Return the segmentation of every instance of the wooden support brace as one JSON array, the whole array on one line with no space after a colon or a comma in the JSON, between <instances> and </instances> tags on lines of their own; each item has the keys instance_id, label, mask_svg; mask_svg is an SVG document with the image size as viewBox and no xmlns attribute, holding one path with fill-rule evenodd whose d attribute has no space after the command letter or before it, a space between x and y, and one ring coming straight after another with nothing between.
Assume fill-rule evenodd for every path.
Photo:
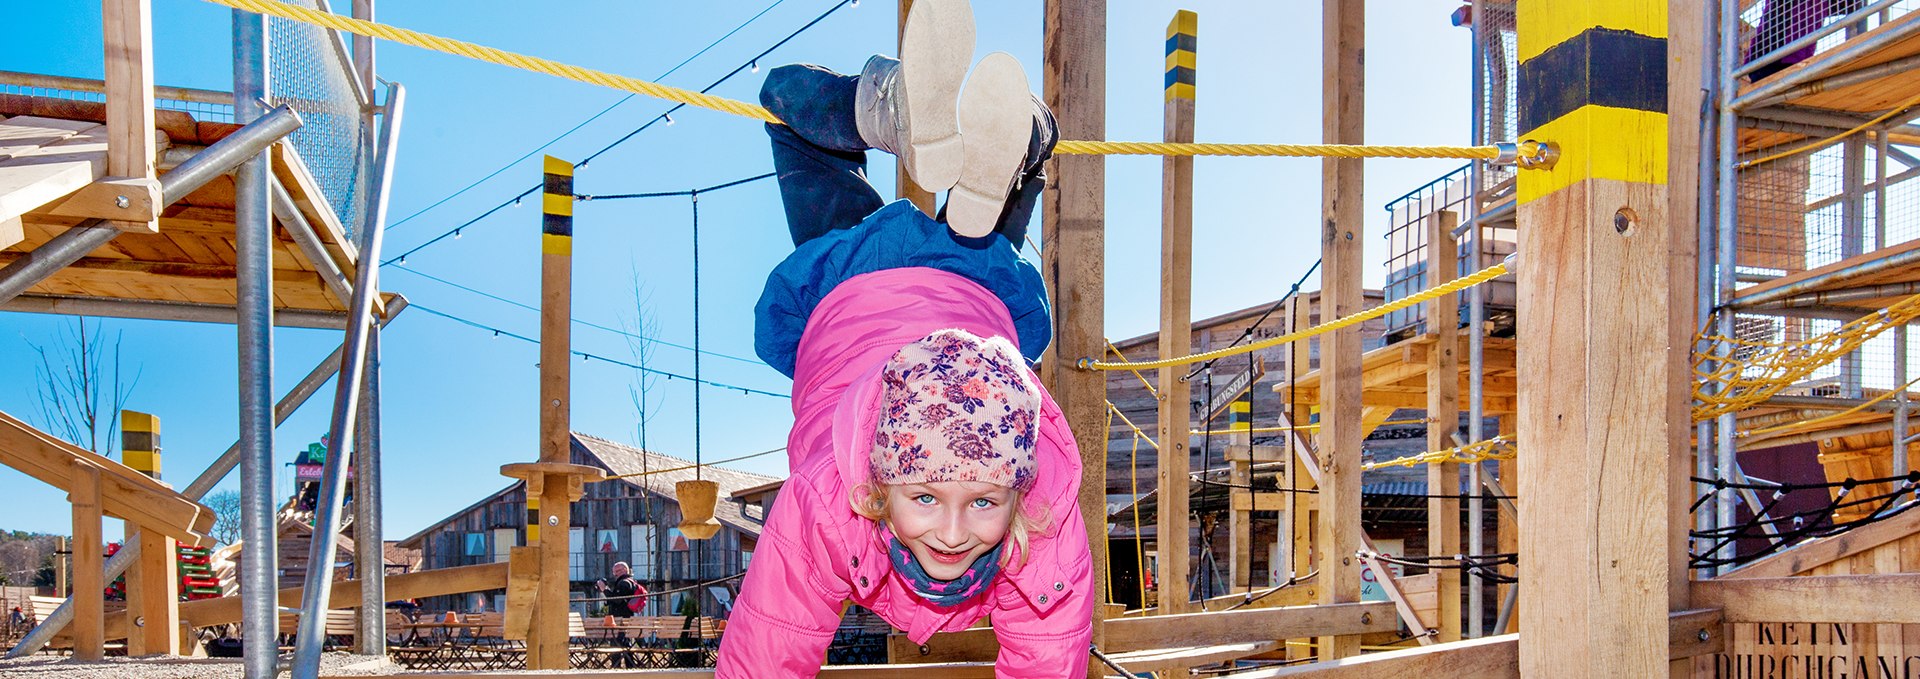
<instances>
[{"instance_id":1,"label":"wooden support brace","mask_svg":"<svg viewBox=\"0 0 1920 679\"><path fill-rule=\"evenodd\" d=\"M155 140L155 104L150 0L102 0L105 52L106 126L109 140L106 171L107 175L152 183L157 197L156 161L160 147ZM148 208L132 210L135 191L122 187L116 195L126 195L129 206L118 208L126 211L111 219L110 224L125 231L152 233L158 232L156 200L147 202Z\"/></svg>"},{"instance_id":2,"label":"wooden support brace","mask_svg":"<svg viewBox=\"0 0 1920 679\"><path fill-rule=\"evenodd\" d=\"M83 460L71 461L72 481L69 491L73 520L73 593L75 615L72 625L74 640L73 655L77 660L98 661L104 657L104 575L101 476L99 468Z\"/></svg>"},{"instance_id":3,"label":"wooden support brace","mask_svg":"<svg viewBox=\"0 0 1920 679\"><path fill-rule=\"evenodd\" d=\"M141 231L146 223L152 223L157 233L158 220L163 204L158 180L138 177L113 177L109 176L96 181L64 197L37 209L36 212L55 216L109 219L117 228L124 224L137 224L141 228L123 227L129 231Z\"/></svg>"},{"instance_id":4,"label":"wooden support brace","mask_svg":"<svg viewBox=\"0 0 1920 679\"><path fill-rule=\"evenodd\" d=\"M178 632L180 620L178 608L179 580L176 574L176 544L174 540L154 531L142 529L129 538L129 542L137 541L140 551L135 566L127 572L128 610L134 613L134 632L127 637L129 656L152 655L178 655L180 650Z\"/></svg>"},{"instance_id":5,"label":"wooden support brace","mask_svg":"<svg viewBox=\"0 0 1920 679\"><path fill-rule=\"evenodd\" d=\"M528 636L537 588L540 582L539 559L539 548L530 546L514 546L509 551L506 594L507 606L503 620L503 638L524 641Z\"/></svg>"}]
</instances>

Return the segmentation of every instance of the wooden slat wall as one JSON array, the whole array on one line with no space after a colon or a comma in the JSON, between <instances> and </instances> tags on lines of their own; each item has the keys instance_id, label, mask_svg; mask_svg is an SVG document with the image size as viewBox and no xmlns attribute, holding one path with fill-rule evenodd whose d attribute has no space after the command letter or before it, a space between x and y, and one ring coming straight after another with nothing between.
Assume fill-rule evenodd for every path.
<instances>
[{"instance_id":1,"label":"wooden slat wall","mask_svg":"<svg viewBox=\"0 0 1920 679\"><path fill-rule=\"evenodd\" d=\"M1817 624L1729 624L1726 652L1696 658L1693 675L1697 679L1722 679L1736 677L1823 677L1827 679L1902 679L1920 676L1920 625L1858 624L1841 622ZM1920 533L1799 573L1808 576L1920 573ZM1912 592L1888 592L1888 607L1911 607Z\"/></svg>"}]
</instances>

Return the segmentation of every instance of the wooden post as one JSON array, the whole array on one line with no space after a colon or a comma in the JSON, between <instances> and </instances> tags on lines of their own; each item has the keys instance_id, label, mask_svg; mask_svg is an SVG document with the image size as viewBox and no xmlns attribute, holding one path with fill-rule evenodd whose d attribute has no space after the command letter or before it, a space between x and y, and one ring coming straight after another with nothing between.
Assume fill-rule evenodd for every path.
<instances>
[{"instance_id":1,"label":"wooden post","mask_svg":"<svg viewBox=\"0 0 1920 679\"><path fill-rule=\"evenodd\" d=\"M1689 506L1692 498L1691 386L1692 374L1689 347L1696 326L1697 240L1688 236L1689 225L1698 224L1701 183L1697 164L1702 141L1699 122L1685 113L1702 110L1702 68L1708 47L1704 42L1706 17L1702 3L1676 2L1668 5L1667 30L1669 37L1666 52L1668 110L1684 112L1667 120L1667 214L1674 227L1667 243L1669 276L1665 386L1655 391L1665 396L1665 489L1668 511L1666 530L1667 604L1670 612L1692 609L1688 545L1692 519ZM1683 659L1669 661L1668 676L1676 679L1693 677L1691 661Z\"/></svg>"},{"instance_id":2,"label":"wooden post","mask_svg":"<svg viewBox=\"0 0 1920 679\"><path fill-rule=\"evenodd\" d=\"M539 459L541 463L562 464L570 462L570 336L573 212L573 164L548 155L544 162L542 261L542 303L540 357L540 424ZM527 669L568 669L568 561L570 510L565 483L534 483L531 477L526 489L530 508L534 497L539 496L539 515L529 517L543 526L538 539L530 535L527 543L540 547L540 579L529 633Z\"/></svg>"},{"instance_id":3,"label":"wooden post","mask_svg":"<svg viewBox=\"0 0 1920 679\"><path fill-rule=\"evenodd\" d=\"M1174 366L1157 370L1159 396L1157 430L1160 439L1157 458L1158 509L1156 519L1158 610L1161 614L1186 613L1189 607L1189 493L1191 409L1190 386L1184 377L1192 366ZM1159 346L1162 359L1191 354L1192 204L1193 158L1167 155L1163 160L1160 320ZM1194 45L1197 17L1192 11L1180 10L1168 25L1164 134L1167 142L1193 141L1194 93Z\"/></svg>"},{"instance_id":4,"label":"wooden post","mask_svg":"<svg viewBox=\"0 0 1920 679\"><path fill-rule=\"evenodd\" d=\"M896 159L896 194L898 198L910 200L925 214L931 217L936 215L935 197L933 193L918 186L906 172L904 161ZM914 0L898 0L898 29L897 38L904 34L905 23ZM1022 248L1023 244L1014 243L1016 249Z\"/></svg>"},{"instance_id":5,"label":"wooden post","mask_svg":"<svg viewBox=\"0 0 1920 679\"><path fill-rule=\"evenodd\" d=\"M112 178L138 180L115 187L123 190L150 192L146 197L127 195L126 207L141 206L139 210L129 210L139 219L113 220L108 224L124 230L157 233L157 221L153 212L159 204L156 165L158 147L155 138L155 124L150 0L103 0L105 114L108 142L106 175Z\"/></svg>"},{"instance_id":6,"label":"wooden post","mask_svg":"<svg viewBox=\"0 0 1920 679\"><path fill-rule=\"evenodd\" d=\"M1286 520L1289 524L1289 568L1299 577L1311 572L1314 566L1313 531L1317 521L1317 493L1289 492L1287 501L1288 505ZM1316 488L1317 483L1310 474L1304 474L1301 462L1313 453L1300 444L1304 441L1316 440L1314 436L1296 430L1284 438L1289 452L1286 469L1288 488L1304 491ZM1293 385L1303 375L1311 371L1312 339L1287 344L1286 356L1287 385ZM1292 332L1311 326L1312 306L1298 295L1287 302L1287 329ZM1289 391L1282 407L1288 416L1287 424L1296 427L1306 426L1310 419L1308 410L1313 404L1297 402Z\"/></svg>"},{"instance_id":7,"label":"wooden post","mask_svg":"<svg viewBox=\"0 0 1920 679\"><path fill-rule=\"evenodd\" d=\"M1043 197L1043 269L1052 303L1055 327L1053 346L1044 358L1043 380L1073 429L1083 464L1078 504L1090 543L1096 603L1105 603L1110 580L1105 500L1107 447L1105 374L1073 368L1076 359L1104 355L1104 213L1104 158L1097 155L1054 156L1049 174L1054 179ZM1047 55L1043 80L1044 100L1054 113L1062 139L1105 139L1106 0L1046 0L1042 54ZM1093 642L1103 643L1105 606L1095 605ZM1090 662L1088 676L1102 676L1105 668Z\"/></svg>"},{"instance_id":8,"label":"wooden post","mask_svg":"<svg viewBox=\"0 0 1920 679\"><path fill-rule=\"evenodd\" d=\"M126 573L127 608L135 617L135 628L128 631L127 650L129 656L157 654L179 655L179 633L177 559L175 541L159 532L138 527L129 520L125 539L128 544L137 544L140 551L135 563ZM160 423L156 415L123 409L121 413L122 461L127 467L158 480L161 474Z\"/></svg>"},{"instance_id":9,"label":"wooden post","mask_svg":"<svg viewBox=\"0 0 1920 679\"><path fill-rule=\"evenodd\" d=\"M1321 423L1318 457L1322 473L1316 536L1321 603L1347 603L1360 601L1360 569L1352 549L1361 543L1361 378L1360 361L1362 336L1359 326L1321 335ZM1320 317L1324 323L1358 312L1363 309L1363 160L1327 158L1322 161L1323 267ZM1363 95L1364 0L1323 0L1323 142L1338 144L1363 144ZM1321 637L1321 662L1359 654L1359 636Z\"/></svg>"},{"instance_id":10,"label":"wooden post","mask_svg":"<svg viewBox=\"0 0 1920 679\"><path fill-rule=\"evenodd\" d=\"M1504 505L1497 502L1493 504L1496 521L1496 553L1519 553L1519 532L1518 517L1497 509ZM1515 487L1519 472L1519 460L1502 460L1497 463L1497 479L1510 494ZM1501 415L1497 420L1498 434L1511 437L1517 435L1517 415ZM1509 590L1518 586L1517 584L1498 584L1495 588L1497 606L1503 606ZM1509 618L1506 629L1494 629L1492 635L1518 632L1518 616L1514 615ZM1477 493L1485 489L1473 489Z\"/></svg>"},{"instance_id":11,"label":"wooden post","mask_svg":"<svg viewBox=\"0 0 1920 679\"><path fill-rule=\"evenodd\" d=\"M1521 138L1554 143L1559 157L1551 170L1520 170L1517 188L1519 253L1517 370L1528 377L1519 383L1519 441L1531 451L1552 451L1552 464L1523 464L1516 493L1528 504L1520 519L1520 579L1534 595L1519 599L1520 628L1549 633L1520 635L1521 676L1579 677L1668 676L1667 624L1671 598L1670 473L1681 465L1671 459L1676 428L1689 428L1684 409L1674 401L1687 398L1673 352L1685 352L1688 342L1675 336L1672 245L1693 232L1669 215L1668 159L1695 159L1693 146L1669 146L1667 72L1700 68L1671 62L1668 47L1668 1L1648 0L1578 3L1520 0L1520 122Z\"/></svg>"},{"instance_id":12,"label":"wooden post","mask_svg":"<svg viewBox=\"0 0 1920 679\"><path fill-rule=\"evenodd\" d=\"M1427 304L1427 333L1436 339L1428 355L1427 390L1427 450L1439 450L1454 447L1452 435L1459 429L1460 392L1460 363L1458 353L1459 296L1447 294ZM1461 515L1459 499L1444 499L1437 496L1456 494L1460 487L1460 468L1458 464L1430 464L1427 470L1428 502L1428 555L1448 558L1461 553ZM1459 265L1458 247L1451 233L1458 220L1456 212L1442 211L1427 217L1426 288L1456 279ZM1461 639L1461 570L1435 570L1437 604L1434 625L1441 643Z\"/></svg>"},{"instance_id":13,"label":"wooden post","mask_svg":"<svg viewBox=\"0 0 1920 679\"><path fill-rule=\"evenodd\" d=\"M102 524L101 477L99 468L88 462L75 459L69 496L73 519L73 599L75 610L73 625L73 658L85 661L100 661L104 655L104 572Z\"/></svg>"}]
</instances>

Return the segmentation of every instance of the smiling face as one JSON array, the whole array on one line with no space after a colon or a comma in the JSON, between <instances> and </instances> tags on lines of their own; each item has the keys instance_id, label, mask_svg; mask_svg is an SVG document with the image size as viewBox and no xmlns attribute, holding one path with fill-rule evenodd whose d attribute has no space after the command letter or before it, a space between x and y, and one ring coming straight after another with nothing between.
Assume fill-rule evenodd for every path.
<instances>
[{"instance_id":1,"label":"smiling face","mask_svg":"<svg viewBox=\"0 0 1920 679\"><path fill-rule=\"evenodd\" d=\"M890 528L902 544L908 548L930 577L939 580L953 580L962 576L977 558L995 548L1007 537L1019 494L1006 487L981 481L942 481L885 486Z\"/></svg>"}]
</instances>

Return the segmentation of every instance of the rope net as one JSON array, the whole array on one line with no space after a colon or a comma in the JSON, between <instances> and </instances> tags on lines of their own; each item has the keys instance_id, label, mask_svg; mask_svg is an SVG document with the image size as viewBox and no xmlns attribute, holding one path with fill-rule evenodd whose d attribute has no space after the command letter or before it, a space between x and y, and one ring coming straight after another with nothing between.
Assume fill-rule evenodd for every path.
<instances>
[{"instance_id":1,"label":"rope net","mask_svg":"<svg viewBox=\"0 0 1920 679\"><path fill-rule=\"evenodd\" d=\"M1694 421L1702 421L1757 405L1852 352L1887 330L1910 323L1920 315L1920 294L1841 326L1835 330L1792 341L1751 340L1703 333L1696 338L1707 348L1695 353L1693 395L1699 402L1692 411Z\"/></svg>"},{"instance_id":2,"label":"rope net","mask_svg":"<svg viewBox=\"0 0 1920 679\"><path fill-rule=\"evenodd\" d=\"M504 50L344 16L274 0L206 0L211 3L458 56L539 73L776 124L783 122L763 107L754 104ZM1494 160L1502 157L1501 146L1383 146L1322 144L1230 144L1086 141L1060 140L1054 152L1061 154L1190 156L1204 155L1361 158L1448 158ZM1527 144L1517 148L1518 158L1528 161L1544 160L1550 153L1543 145Z\"/></svg>"},{"instance_id":3,"label":"rope net","mask_svg":"<svg viewBox=\"0 0 1920 679\"><path fill-rule=\"evenodd\" d=\"M1849 478L1836 482L1804 484L1779 484L1737 483L1716 479L1693 477L1693 482L1712 485L1712 489L1694 502L1690 511L1698 511L1722 492L1738 489L1771 491L1771 497L1743 522L1714 529L1689 531L1696 548L1690 552L1690 566L1699 570L1750 563L1807 539L1832 536L1895 517L1920 504L1915 492L1920 486L1920 470L1902 475L1864 480ZM1794 492L1832 493L1819 506L1778 516L1771 515ZM1744 554L1730 548L1742 540L1767 540L1765 546ZM1842 516L1856 514L1858 518L1847 519Z\"/></svg>"}]
</instances>

